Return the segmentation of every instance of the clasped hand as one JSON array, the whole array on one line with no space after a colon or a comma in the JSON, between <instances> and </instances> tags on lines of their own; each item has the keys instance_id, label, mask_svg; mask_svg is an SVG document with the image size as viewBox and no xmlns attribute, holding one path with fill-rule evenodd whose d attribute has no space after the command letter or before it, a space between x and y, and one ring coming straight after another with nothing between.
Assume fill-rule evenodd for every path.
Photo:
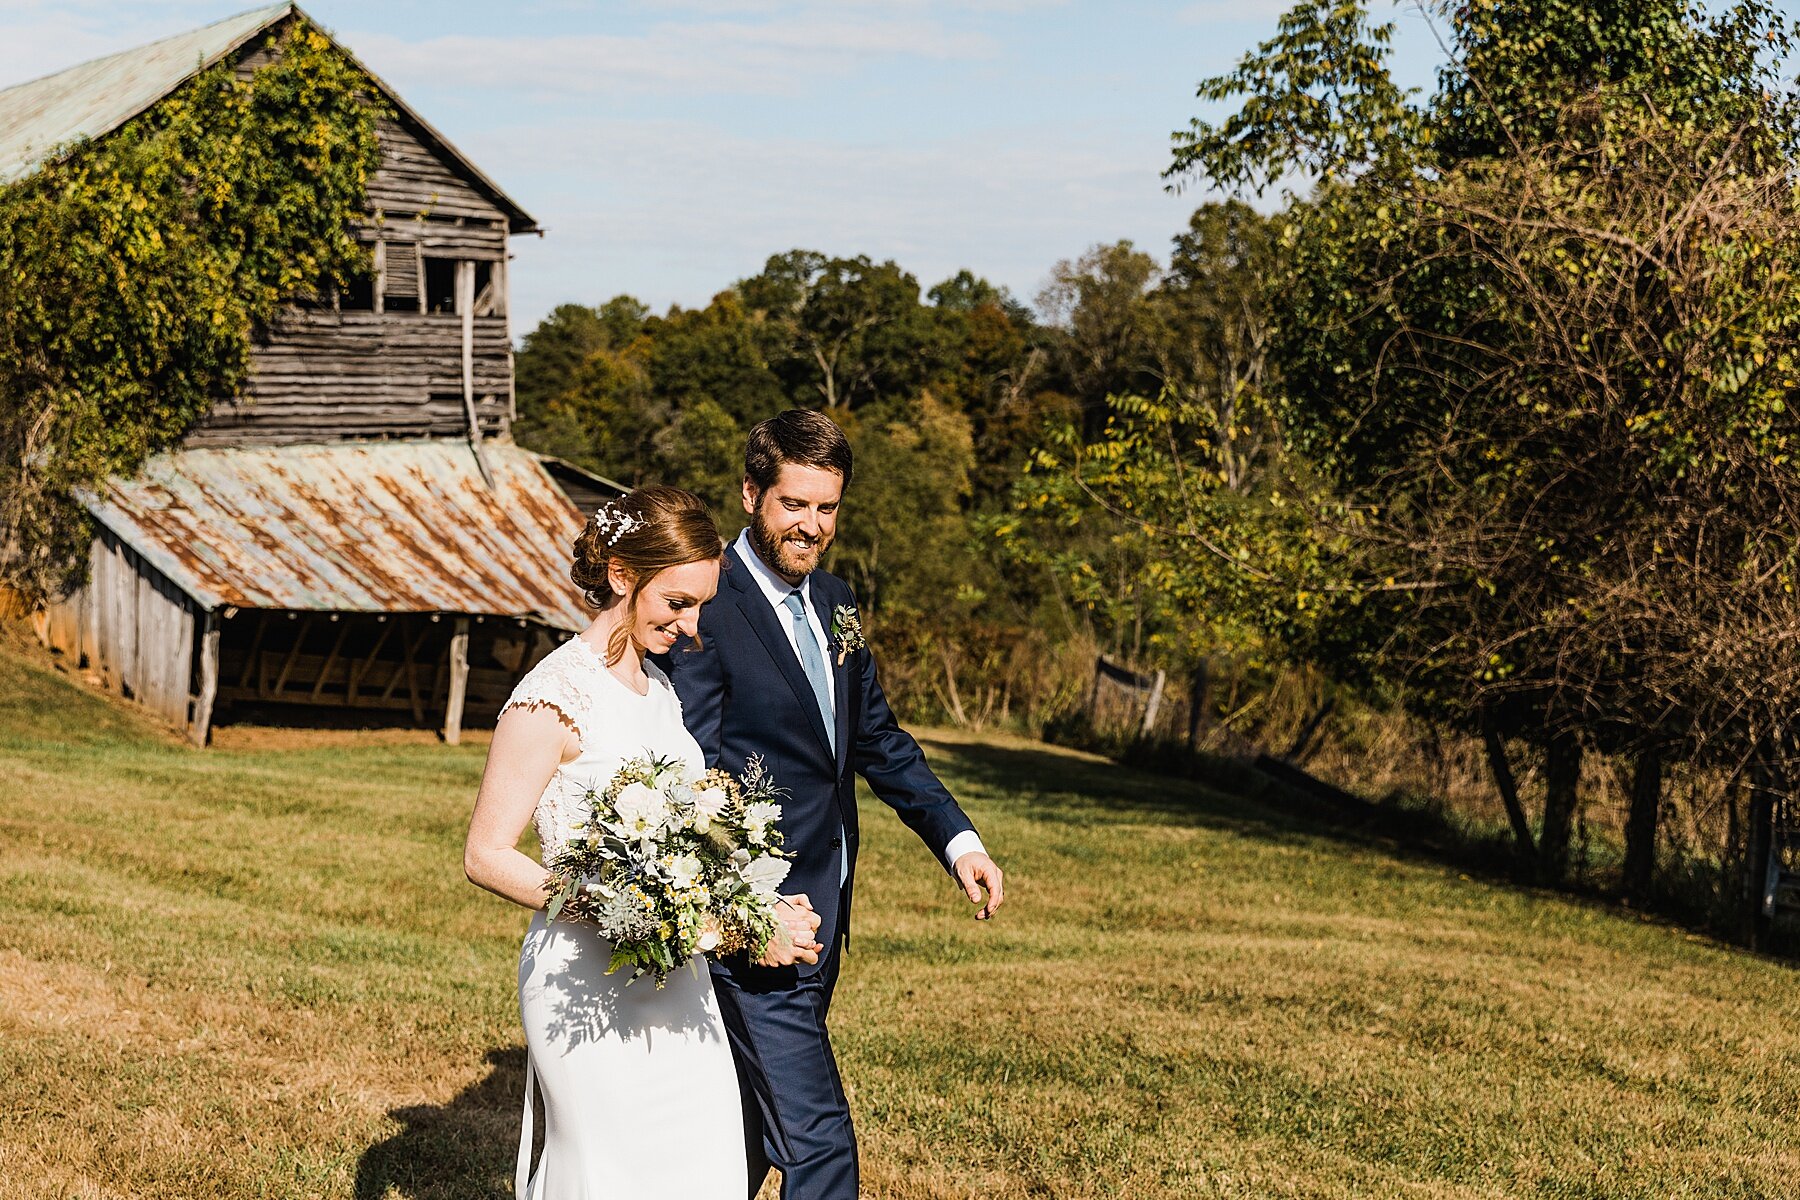
<instances>
[{"instance_id":1,"label":"clasped hand","mask_svg":"<svg viewBox=\"0 0 1800 1200\"><path fill-rule=\"evenodd\" d=\"M815 939L823 919L813 908L807 894L779 897L775 909L780 922L763 955L756 961L756 965L768 967L785 967L799 963L816 964L825 947Z\"/></svg>"}]
</instances>

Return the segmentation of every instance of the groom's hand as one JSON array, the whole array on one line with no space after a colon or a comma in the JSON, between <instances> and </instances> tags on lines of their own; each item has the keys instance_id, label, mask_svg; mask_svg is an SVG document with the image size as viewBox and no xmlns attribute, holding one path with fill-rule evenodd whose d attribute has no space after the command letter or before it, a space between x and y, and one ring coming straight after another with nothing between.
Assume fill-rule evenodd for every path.
<instances>
[{"instance_id":1,"label":"groom's hand","mask_svg":"<svg viewBox=\"0 0 1800 1200\"><path fill-rule=\"evenodd\" d=\"M975 915L979 921L991 918L1004 901L1003 874L995 862L985 853L972 851L957 858L952 871L971 903L983 904L982 890L986 889L986 902Z\"/></svg>"},{"instance_id":2,"label":"groom's hand","mask_svg":"<svg viewBox=\"0 0 1800 1200\"><path fill-rule=\"evenodd\" d=\"M805 894L779 897L776 909L780 922L763 956L757 960L757 965L768 967L783 967L801 963L814 964L825 947L814 939L822 921Z\"/></svg>"}]
</instances>

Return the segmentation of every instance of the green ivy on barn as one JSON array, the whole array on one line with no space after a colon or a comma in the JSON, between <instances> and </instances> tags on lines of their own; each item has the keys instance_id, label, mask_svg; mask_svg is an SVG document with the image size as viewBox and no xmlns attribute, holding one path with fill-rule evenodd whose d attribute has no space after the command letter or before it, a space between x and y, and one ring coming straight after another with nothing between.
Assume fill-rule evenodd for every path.
<instances>
[{"instance_id":1,"label":"green ivy on barn","mask_svg":"<svg viewBox=\"0 0 1800 1200\"><path fill-rule=\"evenodd\" d=\"M31 603L79 584L91 533L79 496L174 444L216 401L239 394L246 378L252 338L273 319L282 301L351 278L368 257L352 234L378 154L375 123L380 110L363 73L317 29L299 20L277 36L273 61L245 78L217 65L103 139L75 144L0 192L0 582Z\"/></svg>"}]
</instances>

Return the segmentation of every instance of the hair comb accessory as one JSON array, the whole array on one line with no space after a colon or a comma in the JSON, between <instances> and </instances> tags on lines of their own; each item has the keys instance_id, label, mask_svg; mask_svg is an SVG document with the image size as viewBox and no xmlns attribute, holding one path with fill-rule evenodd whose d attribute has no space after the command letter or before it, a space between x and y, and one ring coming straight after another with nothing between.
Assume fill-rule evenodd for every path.
<instances>
[{"instance_id":1,"label":"hair comb accessory","mask_svg":"<svg viewBox=\"0 0 1800 1200\"><path fill-rule=\"evenodd\" d=\"M597 531L606 538L609 548L616 544L620 537L642 527L647 522L627 512L615 502L608 502L595 511L591 520Z\"/></svg>"}]
</instances>

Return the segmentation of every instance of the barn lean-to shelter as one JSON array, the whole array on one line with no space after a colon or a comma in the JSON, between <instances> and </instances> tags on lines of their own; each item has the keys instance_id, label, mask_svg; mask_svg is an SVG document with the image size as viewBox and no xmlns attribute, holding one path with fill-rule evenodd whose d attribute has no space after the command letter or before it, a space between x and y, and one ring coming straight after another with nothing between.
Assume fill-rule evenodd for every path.
<instances>
[{"instance_id":1,"label":"barn lean-to shelter","mask_svg":"<svg viewBox=\"0 0 1800 1200\"><path fill-rule=\"evenodd\" d=\"M568 553L587 509L618 488L514 445L508 237L539 232L533 219L374 74L358 69L389 110L378 122L379 165L367 185L367 217L357 227L373 265L366 279L290 304L254 344L245 394L219 402L175 450L152 459L135 478L115 478L86 502L97 523L87 586L37 615L41 639L119 692L206 742L216 715L235 706L378 711L437 727L454 743L466 721L492 715L531 664L587 621L567 574ZM223 63L245 76L271 61L289 24L309 18L284 2L0 91L0 186L25 177L63 145L105 137L203 71Z\"/></svg>"}]
</instances>

